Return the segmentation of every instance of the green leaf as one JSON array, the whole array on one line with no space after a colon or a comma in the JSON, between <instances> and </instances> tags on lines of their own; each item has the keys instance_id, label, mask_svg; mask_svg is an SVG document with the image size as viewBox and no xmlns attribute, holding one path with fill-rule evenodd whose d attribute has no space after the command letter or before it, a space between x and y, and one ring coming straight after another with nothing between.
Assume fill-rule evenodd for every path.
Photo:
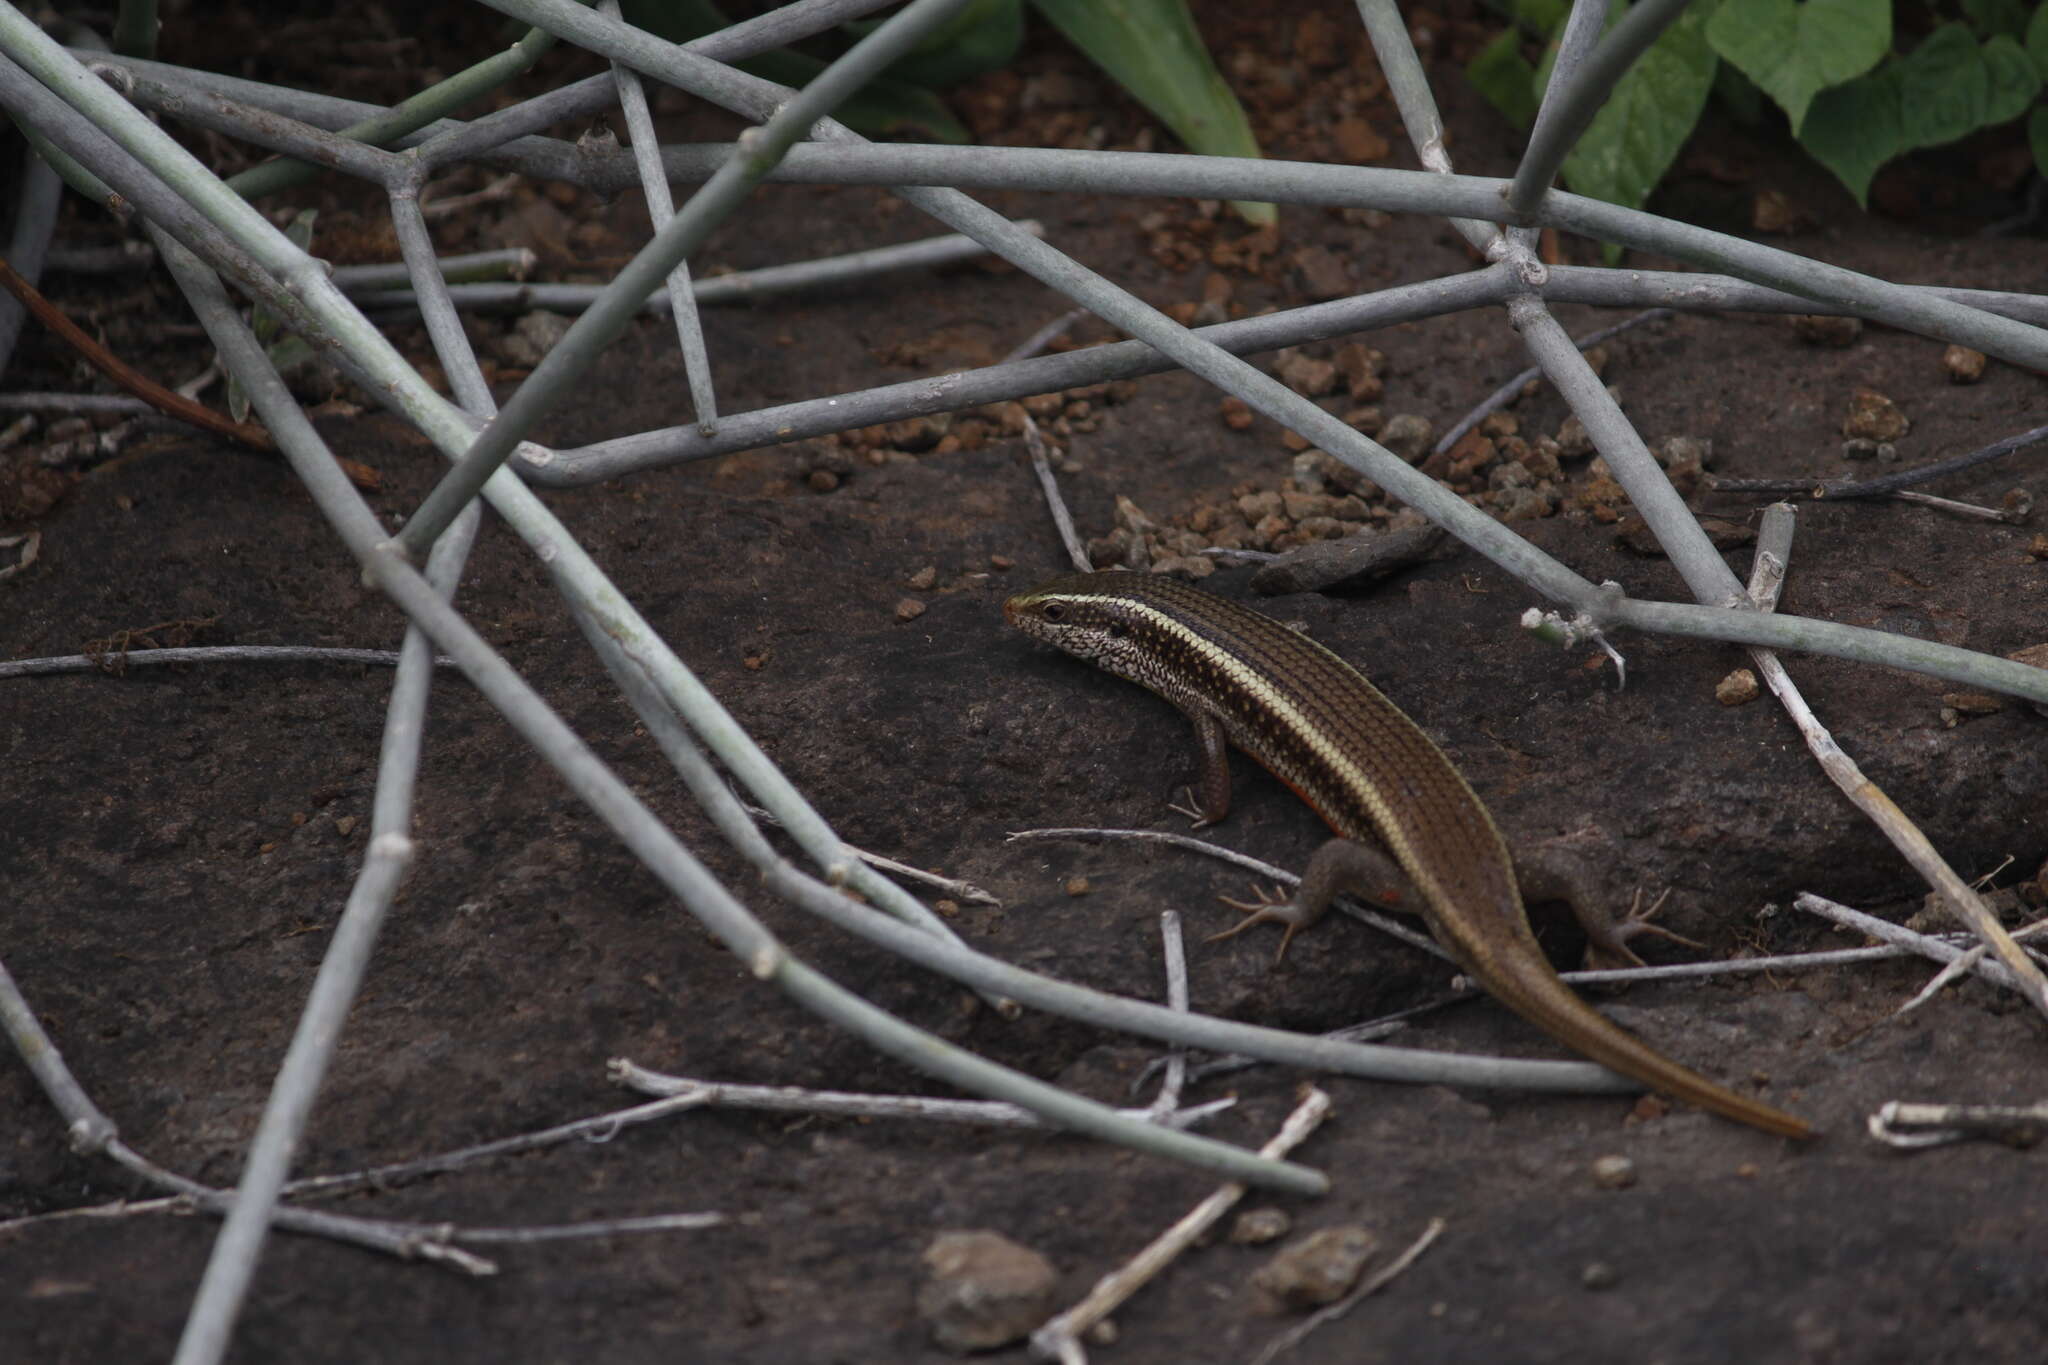
<instances>
[{"instance_id":1,"label":"green leaf","mask_svg":"<svg viewBox=\"0 0 2048 1365\"><path fill-rule=\"evenodd\" d=\"M1704 23L1689 12L1673 23L1623 77L1562 166L1566 184L1577 192L1631 208L1640 207L1674 160L1698 120L1711 89L1718 62L1703 33Z\"/></svg>"},{"instance_id":2,"label":"green leaf","mask_svg":"<svg viewBox=\"0 0 2048 1365\"><path fill-rule=\"evenodd\" d=\"M1192 150L1209 155L1257 157L1261 154L1242 108L1210 58L1184 0L1032 0L1036 7L1076 46L1173 131ZM1238 203L1235 207L1246 220L1260 226L1276 221L1277 212L1271 204Z\"/></svg>"},{"instance_id":3,"label":"green leaf","mask_svg":"<svg viewBox=\"0 0 2048 1365\"><path fill-rule=\"evenodd\" d=\"M1962 0L1961 7L1975 32L1982 37L2003 36L2018 38L2026 29L2029 18L2024 0Z\"/></svg>"},{"instance_id":4,"label":"green leaf","mask_svg":"<svg viewBox=\"0 0 2048 1365\"><path fill-rule=\"evenodd\" d=\"M949 87L986 71L1006 65L1014 59L1023 37L1023 0L972 0L884 72L888 78L936 89ZM882 20L852 22L841 27L863 36L880 26Z\"/></svg>"},{"instance_id":5,"label":"green leaf","mask_svg":"<svg viewBox=\"0 0 2048 1365\"><path fill-rule=\"evenodd\" d=\"M1506 8L1516 21L1530 30L1546 37L1553 35L1562 25L1569 12L1570 6L1567 0L1510 0Z\"/></svg>"},{"instance_id":6,"label":"green leaf","mask_svg":"<svg viewBox=\"0 0 2048 1365\"><path fill-rule=\"evenodd\" d=\"M906 137L955 144L967 143L970 134L938 96L928 89L884 74L841 103L832 116L865 136ZM622 0L622 13L628 22L675 43L685 42L726 27L730 21L711 0ZM805 86L824 69L825 63L802 53L778 50L738 63L742 71L797 88Z\"/></svg>"},{"instance_id":7,"label":"green leaf","mask_svg":"<svg viewBox=\"0 0 2048 1365\"><path fill-rule=\"evenodd\" d=\"M312 361L317 355L310 345L294 334L288 334L275 343L267 353L273 366L282 377Z\"/></svg>"},{"instance_id":8,"label":"green leaf","mask_svg":"<svg viewBox=\"0 0 2048 1365\"><path fill-rule=\"evenodd\" d=\"M1988 91L1984 119L1986 125L2002 124L2015 119L2026 112L2042 89L2043 81L2027 54L2013 38L1999 34L1983 43L1982 54L1987 69Z\"/></svg>"},{"instance_id":9,"label":"green leaf","mask_svg":"<svg viewBox=\"0 0 2048 1365\"><path fill-rule=\"evenodd\" d=\"M1466 68L1466 74L1471 84L1516 127L1526 129L1533 124L1538 106L1535 90L1535 69L1519 51L1520 33L1510 27L1499 34L1476 54Z\"/></svg>"},{"instance_id":10,"label":"green leaf","mask_svg":"<svg viewBox=\"0 0 2048 1365\"><path fill-rule=\"evenodd\" d=\"M1871 70L1891 49L1891 0L1736 0L1726 0L1706 25L1706 36L1716 52L1743 72L1787 113L1795 136L1799 134L1815 96Z\"/></svg>"},{"instance_id":11,"label":"green leaf","mask_svg":"<svg viewBox=\"0 0 2048 1365\"><path fill-rule=\"evenodd\" d=\"M306 209L301 211L285 229L285 236L302 251L310 251L317 214L317 210Z\"/></svg>"},{"instance_id":12,"label":"green leaf","mask_svg":"<svg viewBox=\"0 0 2048 1365\"><path fill-rule=\"evenodd\" d=\"M2024 46L2038 73L2044 80L2048 80L2048 0L2043 0L2042 4L2037 7L2025 31Z\"/></svg>"},{"instance_id":13,"label":"green leaf","mask_svg":"<svg viewBox=\"0 0 2048 1365\"><path fill-rule=\"evenodd\" d=\"M1802 144L1864 204L1876 170L1895 157L1913 149L1950 143L1988 124L2009 121L2028 105L2041 87L2027 84L2009 40L1999 36L1980 46L1964 24L1953 22L1940 26L1909 55L1816 98L1801 137Z\"/></svg>"},{"instance_id":14,"label":"green leaf","mask_svg":"<svg viewBox=\"0 0 2048 1365\"><path fill-rule=\"evenodd\" d=\"M1902 78L1904 129L1916 147L1942 144L1962 137L1984 125L1989 96L1989 76L1978 44L1965 25L1953 22L1941 25L1906 59L1897 64Z\"/></svg>"},{"instance_id":15,"label":"green leaf","mask_svg":"<svg viewBox=\"0 0 2048 1365\"><path fill-rule=\"evenodd\" d=\"M2029 116L2027 130L2030 145L2038 173L2048 177L2048 107L2036 107Z\"/></svg>"}]
</instances>

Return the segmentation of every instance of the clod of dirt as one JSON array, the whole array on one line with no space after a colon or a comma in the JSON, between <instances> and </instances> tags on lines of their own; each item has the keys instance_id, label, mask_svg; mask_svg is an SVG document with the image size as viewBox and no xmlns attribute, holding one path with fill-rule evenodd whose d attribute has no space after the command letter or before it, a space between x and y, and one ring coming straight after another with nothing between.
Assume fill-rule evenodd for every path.
<instances>
[{"instance_id":1,"label":"clod of dirt","mask_svg":"<svg viewBox=\"0 0 2048 1365\"><path fill-rule=\"evenodd\" d=\"M1296 392L1308 397L1319 397L1330 393L1336 386L1339 376L1337 368L1332 362L1309 355L1296 348L1282 349L1277 355L1273 367L1274 375Z\"/></svg>"},{"instance_id":2,"label":"clod of dirt","mask_svg":"<svg viewBox=\"0 0 2048 1365\"><path fill-rule=\"evenodd\" d=\"M1974 384L1982 379L1987 363L1987 356L1982 352L1956 344L1950 344L1945 350L1942 359L1942 366L1950 381L1959 384Z\"/></svg>"},{"instance_id":3,"label":"clod of dirt","mask_svg":"<svg viewBox=\"0 0 2048 1365\"><path fill-rule=\"evenodd\" d=\"M1730 707L1742 705L1755 700L1760 694L1759 682L1754 672L1745 668L1735 670L1720 680L1715 689L1715 698L1721 705Z\"/></svg>"},{"instance_id":4,"label":"clod of dirt","mask_svg":"<svg viewBox=\"0 0 2048 1365\"><path fill-rule=\"evenodd\" d=\"M1763 190L1754 197L1752 208L1752 224L1757 232L1770 234L1793 235L1813 227L1814 217L1781 190Z\"/></svg>"},{"instance_id":5,"label":"clod of dirt","mask_svg":"<svg viewBox=\"0 0 2048 1365\"><path fill-rule=\"evenodd\" d=\"M573 323L572 318L546 310L533 310L521 315L510 330L498 342L499 355L509 364L531 367L539 364L543 357L561 340Z\"/></svg>"},{"instance_id":6,"label":"clod of dirt","mask_svg":"<svg viewBox=\"0 0 2048 1365\"><path fill-rule=\"evenodd\" d=\"M1433 428L1428 418L1413 413L1401 413L1388 418L1379 436L1379 442L1389 450L1411 464L1415 463L1427 449L1433 435Z\"/></svg>"},{"instance_id":7,"label":"clod of dirt","mask_svg":"<svg viewBox=\"0 0 2048 1365\"><path fill-rule=\"evenodd\" d=\"M40 462L27 449L0 459L0 524L34 521L48 513L78 481L76 473L52 468Z\"/></svg>"},{"instance_id":8,"label":"clod of dirt","mask_svg":"<svg viewBox=\"0 0 2048 1365\"><path fill-rule=\"evenodd\" d=\"M1306 246L1291 257L1302 292L1319 301L1349 297L1358 289L1352 280L1352 265L1325 246Z\"/></svg>"},{"instance_id":9,"label":"clod of dirt","mask_svg":"<svg viewBox=\"0 0 2048 1365\"><path fill-rule=\"evenodd\" d=\"M1872 389L1862 388L1855 391L1842 426L1843 436L1883 442L1895 441L1910 430L1911 422L1889 397Z\"/></svg>"},{"instance_id":10,"label":"clod of dirt","mask_svg":"<svg viewBox=\"0 0 2048 1365\"><path fill-rule=\"evenodd\" d=\"M937 1345L956 1354L994 1349L1024 1338L1050 1315L1059 1276L1044 1256L989 1230L942 1232L922 1255L930 1275L917 1293L917 1310Z\"/></svg>"},{"instance_id":11,"label":"clod of dirt","mask_svg":"<svg viewBox=\"0 0 2048 1365\"><path fill-rule=\"evenodd\" d=\"M1272 1206L1243 1211L1235 1220L1228 1235L1229 1243L1241 1245L1262 1245L1277 1240L1291 1230L1293 1220L1284 1210Z\"/></svg>"},{"instance_id":12,"label":"clod of dirt","mask_svg":"<svg viewBox=\"0 0 2048 1365\"><path fill-rule=\"evenodd\" d=\"M1250 1285L1262 1312L1273 1314L1307 1310L1336 1301L1353 1286L1378 1243L1375 1234L1361 1225L1342 1225L1313 1232L1285 1247L1251 1277Z\"/></svg>"}]
</instances>

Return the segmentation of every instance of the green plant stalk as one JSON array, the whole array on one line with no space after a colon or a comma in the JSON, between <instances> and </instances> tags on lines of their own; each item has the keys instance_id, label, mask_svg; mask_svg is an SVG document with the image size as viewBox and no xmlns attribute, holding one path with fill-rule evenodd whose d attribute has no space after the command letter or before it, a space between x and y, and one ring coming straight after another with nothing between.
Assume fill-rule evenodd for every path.
<instances>
[{"instance_id":1,"label":"green plant stalk","mask_svg":"<svg viewBox=\"0 0 2048 1365\"><path fill-rule=\"evenodd\" d=\"M145 58L153 57L160 24L156 0L120 0L111 36L114 50L124 55Z\"/></svg>"},{"instance_id":2,"label":"green plant stalk","mask_svg":"<svg viewBox=\"0 0 2048 1365\"><path fill-rule=\"evenodd\" d=\"M511 47L411 97L386 112L339 130L340 135L380 147L429 124L528 71L557 41L554 35L534 27ZM323 168L305 162L287 158L258 165L227 180L228 186L252 202L319 177Z\"/></svg>"}]
</instances>

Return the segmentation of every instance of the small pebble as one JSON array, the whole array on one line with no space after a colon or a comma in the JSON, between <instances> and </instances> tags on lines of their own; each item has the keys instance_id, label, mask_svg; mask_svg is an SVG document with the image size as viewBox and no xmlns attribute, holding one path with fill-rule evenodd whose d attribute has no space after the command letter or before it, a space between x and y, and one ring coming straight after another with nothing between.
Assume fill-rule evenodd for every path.
<instances>
[{"instance_id":1,"label":"small pebble","mask_svg":"<svg viewBox=\"0 0 2048 1365\"><path fill-rule=\"evenodd\" d=\"M1752 227L1760 233L1789 235L1800 231L1808 220L1808 215L1783 190L1765 189L1755 195L1752 205Z\"/></svg>"},{"instance_id":2,"label":"small pebble","mask_svg":"<svg viewBox=\"0 0 2048 1365\"><path fill-rule=\"evenodd\" d=\"M907 580L907 586L918 591L929 591L936 585L938 578L937 567L928 565L915 571Z\"/></svg>"},{"instance_id":3,"label":"small pebble","mask_svg":"<svg viewBox=\"0 0 2048 1365\"><path fill-rule=\"evenodd\" d=\"M1594 453L1594 445L1582 422L1575 414L1563 420L1554 438L1560 456L1564 458L1578 458Z\"/></svg>"},{"instance_id":4,"label":"small pebble","mask_svg":"<svg viewBox=\"0 0 2048 1365\"><path fill-rule=\"evenodd\" d=\"M1715 699L1724 706L1733 707L1753 701L1760 695L1760 686L1754 671L1745 668L1732 671L1716 685Z\"/></svg>"},{"instance_id":5,"label":"small pebble","mask_svg":"<svg viewBox=\"0 0 2048 1365\"><path fill-rule=\"evenodd\" d=\"M1952 692L1941 695L1942 707L1941 714L1945 724L1952 726L1960 719L1996 714L2004 709L2004 699L1993 695L1980 693Z\"/></svg>"},{"instance_id":6,"label":"small pebble","mask_svg":"<svg viewBox=\"0 0 2048 1365\"><path fill-rule=\"evenodd\" d=\"M1950 382L1958 384L1973 384L1982 379L1987 363L1987 356L1982 352L1957 344L1946 346L1942 359L1942 366Z\"/></svg>"},{"instance_id":7,"label":"small pebble","mask_svg":"<svg viewBox=\"0 0 2048 1365\"><path fill-rule=\"evenodd\" d=\"M1621 1155L1606 1155L1595 1159L1591 1166L1591 1173L1595 1184L1600 1188L1613 1190L1631 1187L1637 1182L1637 1169L1632 1159Z\"/></svg>"},{"instance_id":8,"label":"small pebble","mask_svg":"<svg viewBox=\"0 0 2048 1365\"><path fill-rule=\"evenodd\" d=\"M1246 1245L1262 1245L1277 1240L1291 1231L1292 1223L1291 1216L1284 1210L1274 1207L1264 1207L1243 1211L1234 1221L1227 1238L1231 1244Z\"/></svg>"},{"instance_id":9,"label":"small pebble","mask_svg":"<svg viewBox=\"0 0 2048 1365\"><path fill-rule=\"evenodd\" d=\"M900 622L907 622L922 616L927 609L925 603L913 598L902 598L895 606L895 617Z\"/></svg>"},{"instance_id":10,"label":"small pebble","mask_svg":"<svg viewBox=\"0 0 2048 1365\"><path fill-rule=\"evenodd\" d=\"M1841 428L1843 436L1860 437L1879 442L1895 441L1910 431L1910 421L1890 398L1872 389L1860 388L1853 395Z\"/></svg>"},{"instance_id":11,"label":"small pebble","mask_svg":"<svg viewBox=\"0 0 2048 1365\"><path fill-rule=\"evenodd\" d=\"M938 1346L959 1354L993 1349L1022 1340L1051 1314L1058 1276L1049 1262L1040 1254L991 1231L958 1231L939 1234L922 1254L928 1276L917 1292L917 1311Z\"/></svg>"},{"instance_id":12,"label":"small pebble","mask_svg":"<svg viewBox=\"0 0 2048 1365\"><path fill-rule=\"evenodd\" d=\"M1273 1313L1307 1310L1327 1304L1343 1296L1357 1280L1378 1242L1373 1232L1359 1225L1344 1225L1315 1231L1282 1249L1251 1276L1251 1287L1262 1311Z\"/></svg>"},{"instance_id":13,"label":"small pebble","mask_svg":"<svg viewBox=\"0 0 2048 1365\"><path fill-rule=\"evenodd\" d=\"M1427 418L1416 414L1402 413L1387 418L1378 438L1383 446L1409 463L1414 464L1426 453L1434 434L1432 425Z\"/></svg>"},{"instance_id":14,"label":"small pebble","mask_svg":"<svg viewBox=\"0 0 2048 1365\"><path fill-rule=\"evenodd\" d=\"M1063 887L1066 894L1073 898L1088 894L1092 888L1087 877L1078 877L1068 878Z\"/></svg>"},{"instance_id":15,"label":"small pebble","mask_svg":"<svg viewBox=\"0 0 2048 1365\"><path fill-rule=\"evenodd\" d=\"M1614 1287L1619 1281L1618 1271L1611 1265L1604 1262L1590 1262L1581 1270L1581 1283L1584 1288L1593 1291L1601 1291Z\"/></svg>"},{"instance_id":16,"label":"small pebble","mask_svg":"<svg viewBox=\"0 0 2048 1365\"><path fill-rule=\"evenodd\" d=\"M1276 357L1273 367L1275 376L1299 394L1308 397L1319 397L1327 394L1335 388L1339 377L1337 367L1329 361L1307 355L1295 348L1285 348Z\"/></svg>"}]
</instances>

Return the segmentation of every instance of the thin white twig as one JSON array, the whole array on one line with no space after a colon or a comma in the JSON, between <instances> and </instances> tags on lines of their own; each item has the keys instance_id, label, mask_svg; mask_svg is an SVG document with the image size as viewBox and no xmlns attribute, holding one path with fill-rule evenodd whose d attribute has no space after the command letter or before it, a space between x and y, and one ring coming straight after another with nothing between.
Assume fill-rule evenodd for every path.
<instances>
[{"instance_id":1,"label":"thin white twig","mask_svg":"<svg viewBox=\"0 0 2048 1365\"><path fill-rule=\"evenodd\" d=\"M1892 491L1889 496L1896 500L1913 502L1967 517L2011 524L2015 519L2013 513L2007 509L1987 507L1929 494L1916 490L1901 489Z\"/></svg>"},{"instance_id":2,"label":"thin white twig","mask_svg":"<svg viewBox=\"0 0 2048 1365\"><path fill-rule=\"evenodd\" d=\"M1979 1138L1995 1140L2018 1146L2034 1146L2048 1131L2048 1102L2027 1106L2006 1106L1889 1102L1881 1106L1866 1122L1872 1138L1898 1149L1919 1149Z\"/></svg>"},{"instance_id":3,"label":"thin white twig","mask_svg":"<svg viewBox=\"0 0 2048 1365\"><path fill-rule=\"evenodd\" d=\"M327 1197L365 1188L387 1188L406 1180L460 1169L487 1159L580 1140L595 1144L609 1141L625 1129L697 1107L706 1101L696 1095L683 1095L426 1157L351 1172L299 1178L284 1185L283 1194L293 1197Z\"/></svg>"},{"instance_id":4,"label":"thin white twig","mask_svg":"<svg viewBox=\"0 0 2048 1365\"><path fill-rule=\"evenodd\" d=\"M1861 912L1811 893L1800 893L1792 902L1796 908L1835 922L1939 963L1951 963L1963 957L1966 951L1940 940ZM2022 989L2012 973L2000 963L1980 960L1973 969L1975 974L1995 984L2017 990Z\"/></svg>"},{"instance_id":5,"label":"thin white twig","mask_svg":"<svg viewBox=\"0 0 2048 1365\"><path fill-rule=\"evenodd\" d=\"M1184 1013L1190 1009L1188 976L1180 914L1169 908L1161 913L1160 919L1165 970L1167 1003L1169 1008ZM1161 1087L1150 1108L1155 1114L1167 1115L1177 1111L1187 1075L1187 1049L1183 1044L1172 1044L1165 1057Z\"/></svg>"},{"instance_id":6,"label":"thin white twig","mask_svg":"<svg viewBox=\"0 0 2048 1365\"><path fill-rule=\"evenodd\" d=\"M985 1126L1033 1128L1055 1127L1021 1106L1004 1102L959 1100L909 1095L882 1095L813 1090L791 1086L760 1086L711 1082L652 1071L624 1058L614 1058L606 1066L610 1080L646 1094L672 1097L711 1107L816 1114L843 1117L914 1119ZM1121 1115L1184 1131L1233 1106L1236 1100L1229 1098L1163 1113L1150 1108L1117 1110Z\"/></svg>"},{"instance_id":7,"label":"thin white twig","mask_svg":"<svg viewBox=\"0 0 2048 1365\"><path fill-rule=\"evenodd\" d=\"M886 856L863 849L842 840L839 844L841 851L881 871L930 886L943 893L967 901L999 908L1002 903L999 898L972 883L915 867ZM728 783L728 790L734 790L734 798L744 812L758 822L781 829L784 823L770 810L747 801Z\"/></svg>"},{"instance_id":8,"label":"thin white twig","mask_svg":"<svg viewBox=\"0 0 2048 1365\"><path fill-rule=\"evenodd\" d=\"M1060 491L1052 469L1045 441L1034 419L1027 410L1023 416L1023 434L1034 472L1046 499L1049 512L1072 564L1078 571L1087 572L1093 567ZM1031 358L1085 314L1085 310L1077 309L1064 314L1028 338L1004 358L1003 364Z\"/></svg>"},{"instance_id":9,"label":"thin white twig","mask_svg":"<svg viewBox=\"0 0 2048 1365\"><path fill-rule=\"evenodd\" d=\"M1024 340L998 363L1006 364L1031 358L1039 354L1054 340L1087 314L1087 309L1075 308L1061 315Z\"/></svg>"},{"instance_id":10,"label":"thin white twig","mask_svg":"<svg viewBox=\"0 0 2048 1365\"><path fill-rule=\"evenodd\" d=\"M1541 367L1531 366L1507 380L1446 431L1433 448L1435 453L1441 454L1453 448L1459 440L1488 416L1513 400L1527 384L1542 377ZM1574 339L1573 344L1582 351L1639 325L1676 316L1672 309L1652 308L1622 321Z\"/></svg>"},{"instance_id":11,"label":"thin white twig","mask_svg":"<svg viewBox=\"0 0 2048 1365\"><path fill-rule=\"evenodd\" d=\"M1033 470L1046 500L1048 509L1070 561L1077 570L1084 572L1091 570L1093 566L1060 491L1050 463L1045 441L1034 418L1027 411L1023 416L1023 433Z\"/></svg>"},{"instance_id":12,"label":"thin white twig","mask_svg":"<svg viewBox=\"0 0 2048 1365\"><path fill-rule=\"evenodd\" d=\"M729 1221L724 1214L712 1212L640 1216L560 1225L541 1225L526 1227L460 1227L451 1232L451 1240L482 1244L524 1244L567 1239L592 1238L636 1233L693 1230L721 1226Z\"/></svg>"},{"instance_id":13,"label":"thin white twig","mask_svg":"<svg viewBox=\"0 0 2048 1365\"><path fill-rule=\"evenodd\" d=\"M1905 1015L1933 998L1950 983L1962 976L1970 973L1987 955L1988 947L1980 941L1956 959L1940 969L1916 995L1894 1012L1894 1017ZM2015 942L2021 942L2048 928L2048 920L2042 920L2015 931L2011 934ZM2039 954L2029 949L2030 956L2038 958Z\"/></svg>"},{"instance_id":14,"label":"thin white twig","mask_svg":"<svg viewBox=\"0 0 2048 1365\"><path fill-rule=\"evenodd\" d=\"M109 651L103 654L58 656L0 662L0 679L30 676L95 672L118 673L133 666L235 662L316 662L395 667L401 658L398 651L326 647L237 645L233 646L147 648ZM438 667L452 667L453 659L436 655L432 662Z\"/></svg>"},{"instance_id":15,"label":"thin white twig","mask_svg":"<svg viewBox=\"0 0 2048 1365\"><path fill-rule=\"evenodd\" d=\"M1038 1357L1068 1362L1086 1362L1079 1340L1095 1324L1106 1318L1199 1238L1245 1195L1246 1185L1228 1181L1120 1268L1101 1279L1078 1304L1049 1320L1031 1335L1031 1348ZM1327 1093L1310 1086L1281 1129L1259 1152L1270 1160L1285 1155L1312 1134L1330 1112L1331 1102Z\"/></svg>"},{"instance_id":16,"label":"thin white twig","mask_svg":"<svg viewBox=\"0 0 2048 1365\"><path fill-rule=\"evenodd\" d=\"M1773 650L1753 646L1750 652L1761 678L1777 697L1826 775L1851 802L1870 819L1938 895L1953 916L1983 940L2003 965L2008 983L2042 1014L2048 1017L2048 979L2006 932L1975 890L1965 883L1922 831L1835 741L1806 703ZM1766 580L1781 577L1788 561L1796 513L1790 504L1776 503L1764 509L1750 598L1764 612L1774 607L1776 586Z\"/></svg>"}]
</instances>

